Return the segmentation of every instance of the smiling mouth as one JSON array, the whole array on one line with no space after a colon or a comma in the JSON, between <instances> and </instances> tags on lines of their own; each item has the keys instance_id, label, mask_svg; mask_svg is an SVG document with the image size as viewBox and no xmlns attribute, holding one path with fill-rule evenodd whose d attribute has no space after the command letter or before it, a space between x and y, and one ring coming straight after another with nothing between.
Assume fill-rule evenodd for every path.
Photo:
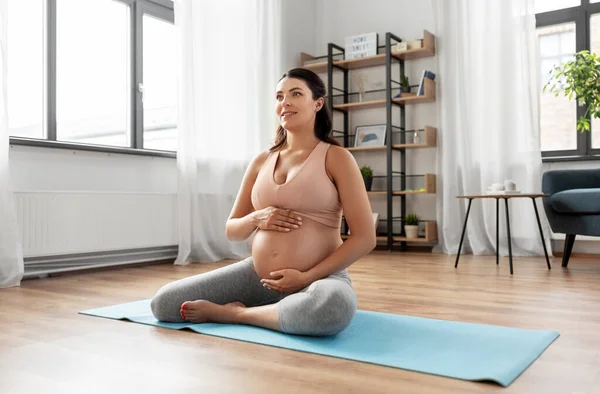
<instances>
[{"instance_id":1,"label":"smiling mouth","mask_svg":"<svg viewBox=\"0 0 600 394\"><path fill-rule=\"evenodd\" d=\"M286 112L282 114L282 118L287 118L296 114L296 112Z\"/></svg>"}]
</instances>

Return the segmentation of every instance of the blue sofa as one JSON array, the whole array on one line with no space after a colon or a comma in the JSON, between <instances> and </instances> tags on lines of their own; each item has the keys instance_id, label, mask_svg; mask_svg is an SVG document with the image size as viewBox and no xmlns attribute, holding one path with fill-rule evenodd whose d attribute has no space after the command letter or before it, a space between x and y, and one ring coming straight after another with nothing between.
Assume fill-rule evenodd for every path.
<instances>
[{"instance_id":1,"label":"blue sofa","mask_svg":"<svg viewBox=\"0 0 600 394\"><path fill-rule=\"evenodd\" d=\"M562 267L567 267L576 235L600 236L600 168L592 169L552 170L544 173L542 179L542 192L551 195L543 199L543 203L546 214L553 232L566 234L562 263Z\"/></svg>"}]
</instances>

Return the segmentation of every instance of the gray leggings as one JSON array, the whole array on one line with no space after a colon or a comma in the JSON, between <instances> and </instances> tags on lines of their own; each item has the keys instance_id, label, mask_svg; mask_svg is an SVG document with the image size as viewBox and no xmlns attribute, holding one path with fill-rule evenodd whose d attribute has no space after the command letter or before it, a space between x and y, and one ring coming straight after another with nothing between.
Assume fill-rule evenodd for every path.
<instances>
[{"instance_id":1,"label":"gray leggings","mask_svg":"<svg viewBox=\"0 0 600 394\"><path fill-rule=\"evenodd\" d=\"M279 327L283 333L318 336L335 334L349 325L356 310L356 297L346 269L327 277L316 281L299 292L292 294L285 294L263 287L253 265L251 257L239 262L205 273L178 280L163 286L152 299L151 308L154 315L159 321L183 322L180 313L180 307L185 301L207 300L220 305L237 301L249 307L278 303Z\"/></svg>"}]
</instances>

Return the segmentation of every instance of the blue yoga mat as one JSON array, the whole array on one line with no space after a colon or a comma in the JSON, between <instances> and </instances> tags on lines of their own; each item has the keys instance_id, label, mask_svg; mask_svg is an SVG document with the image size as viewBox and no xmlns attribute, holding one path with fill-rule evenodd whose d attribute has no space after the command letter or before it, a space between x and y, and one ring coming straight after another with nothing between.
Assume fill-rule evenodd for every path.
<instances>
[{"instance_id":1,"label":"blue yoga mat","mask_svg":"<svg viewBox=\"0 0 600 394\"><path fill-rule=\"evenodd\" d=\"M167 323L157 321L151 312L150 299L83 311L80 314L123 320L171 329L190 329L199 333L358 361L460 379L476 381L493 381L505 387L511 384L528 366L532 364L560 334L554 331L529 330L440 320L358 310L351 324L343 331L330 337L314 337L290 335L252 326L209 323L198 324L190 323Z\"/></svg>"}]
</instances>

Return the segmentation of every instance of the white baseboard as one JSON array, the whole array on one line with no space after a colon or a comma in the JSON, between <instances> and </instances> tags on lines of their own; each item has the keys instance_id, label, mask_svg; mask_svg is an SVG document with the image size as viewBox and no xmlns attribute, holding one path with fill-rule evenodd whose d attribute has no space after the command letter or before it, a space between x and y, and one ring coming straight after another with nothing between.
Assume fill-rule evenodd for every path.
<instances>
[{"instance_id":1,"label":"white baseboard","mask_svg":"<svg viewBox=\"0 0 600 394\"><path fill-rule=\"evenodd\" d=\"M25 271L23 279L28 279L45 277L49 275L84 270L119 266L159 261L164 260L173 260L177 257L178 249L176 245L165 247L149 248L130 250L114 251L110 251L98 253L88 253L54 256L29 258L25 258Z\"/></svg>"},{"instance_id":2,"label":"white baseboard","mask_svg":"<svg viewBox=\"0 0 600 394\"><path fill-rule=\"evenodd\" d=\"M573 247L572 253L593 254L600 254L600 237L577 235ZM563 252L565 238L565 234L552 234L552 248L553 252Z\"/></svg>"}]
</instances>

